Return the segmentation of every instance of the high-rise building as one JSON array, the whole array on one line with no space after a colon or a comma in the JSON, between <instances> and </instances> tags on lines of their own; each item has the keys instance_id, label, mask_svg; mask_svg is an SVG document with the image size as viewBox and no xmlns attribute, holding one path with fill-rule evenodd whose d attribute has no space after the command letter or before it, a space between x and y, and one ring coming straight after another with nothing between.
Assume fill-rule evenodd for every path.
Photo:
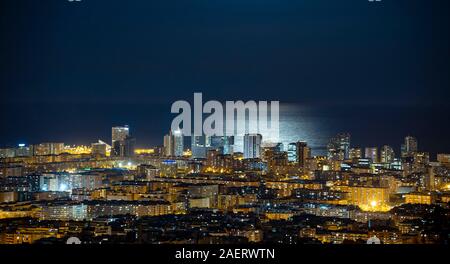
<instances>
[{"instance_id":1,"label":"high-rise building","mask_svg":"<svg viewBox=\"0 0 450 264\"><path fill-rule=\"evenodd\" d=\"M372 162L377 163L378 161L378 148L376 147L366 147L365 150L365 158L367 159L371 159Z\"/></svg>"},{"instance_id":2,"label":"high-rise building","mask_svg":"<svg viewBox=\"0 0 450 264\"><path fill-rule=\"evenodd\" d=\"M405 139L404 144L402 144L401 149L401 153L402 157L410 157L414 155L418 150L418 142L416 138L411 136L406 136Z\"/></svg>"},{"instance_id":3,"label":"high-rise building","mask_svg":"<svg viewBox=\"0 0 450 264\"><path fill-rule=\"evenodd\" d=\"M164 143L163 141L164 149L164 156L174 156L174 141L172 136L172 132L170 130L168 135L167 133L164 137Z\"/></svg>"},{"instance_id":4,"label":"high-rise building","mask_svg":"<svg viewBox=\"0 0 450 264\"><path fill-rule=\"evenodd\" d=\"M179 157L183 155L184 146L183 139L183 135L181 131L179 130L173 131L173 133L170 129L169 134L168 134L164 136L164 155L167 156L175 156Z\"/></svg>"},{"instance_id":5,"label":"high-rise building","mask_svg":"<svg viewBox=\"0 0 450 264\"><path fill-rule=\"evenodd\" d=\"M380 157L380 161L383 163L391 163L393 162L395 158L395 154L393 148L387 145L384 145L381 150Z\"/></svg>"},{"instance_id":6,"label":"high-rise building","mask_svg":"<svg viewBox=\"0 0 450 264\"><path fill-rule=\"evenodd\" d=\"M297 162L300 167L304 167L306 164L307 159L311 157L311 149L308 147L306 142L297 142Z\"/></svg>"},{"instance_id":7,"label":"high-rise building","mask_svg":"<svg viewBox=\"0 0 450 264\"><path fill-rule=\"evenodd\" d=\"M244 157L245 159L252 158L260 158L261 154L261 150L262 136L261 134L245 134L244 137Z\"/></svg>"},{"instance_id":8,"label":"high-rise building","mask_svg":"<svg viewBox=\"0 0 450 264\"><path fill-rule=\"evenodd\" d=\"M359 159L363 157L362 155L362 151L361 148L350 148L349 151L349 159Z\"/></svg>"},{"instance_id":9,"label":"high-rise building","mask_svg":"<svg viewBox=\"0 0 450 264\"><path fill-rule=\"evenodd\" d=\"M134 137L128 136L123 140L123 156L126 157L132 157L136 154L134 152L135 148L135 144L136 140Z\"/></svg>"},{"instance_id":10,"label":"high-rise building","mask_svg":"<svg viewBox=\"0 0 450 264\"><path fill-rule=\"evenodd\" d=\"M432 164L429 165L427 169L428 169L427 173L425 174L424 181L424 186L426 191L434 191L436 190L435 171L435 166Z\"/></svg>"},{"instance_id":11,"label":"high-rise building","mask_svg":"<svg viewBox=\"0 0 450 264\"><path fill-rule=\"evenodd\" d=\"M130 132L129 128L126 124L125 126L120 126L112 127L112 144L111 155L113 156L126 157L130 157L134 156L135 140L135 138L130 136Z\"/></svg>"},{"instance_id":12,"label":"high-rise building","mask_svg":"<svg viewBox=\"0 0 450 264\"><path fill-rule=\"evenodd\" d=\"M124 151L124 144L123 140L117 140L115 141L114 142L112 148L111 156L119 157L123 157Z\"/></svg>"},{"instance_id":13,"label":"high-rise building","mask_svg":"<svg viewBox=\"0 0 450 264\"><path fill-rule=\"evenodd\" d=\"M288 155L288 161L292 163L298 162L297 161L297 144L295 143L290 143L289 142L287 151Z\"/></svg>"},{"instance_id":14,"label":"high-rise building","mask_svg":"<svg viewBox=\"0 0 450 264\"><path fill-rule=\"evenodd\" d=\"M129 131L129 127L126 125L124 126L118 126L112 127L112 145L110 146L114 146L114 142L117 141L125 140L126 137L130 135Z\"/></svg>"},{"instance_id":15,"label":"high-rise building","mask_svg":"<svg viewBox=\"0 0 450 264\"><path fill-rule=\"evenodd\" d=\"M311 149L308 147L306 142L302 141L298 141L298 142L291 143L288 145L288 149L287 153L289 162L294 162L298 164L299 166L304 167L306 163L306 161L311 155Z\"/></svg>"},{"instance_id":16,"label":"high-rise building","mask_svg":"<svg viewBox=\"0 0 450 264\"><path fill-rule=\"evenodd\" d=\"M328 158L334 160L344 160L349 158L350 140L350 134L346 133L341 133L330 139L329 143L327 145L328 154Z\"/></svg>"},{"instance_id":17,"label":"high-rise building","mask_svg":"<svg viewBox=\"0 0 450 264\"><path fill-rule=\"evenodd\" d=\"M207 147L206 144L206 137L204 136L196 136L192 135L191 138L191 144L192 158L206 158Z\"/></svg>"},{"instance_id":18,"label":"high-rise building","mask_svg":"<svg viewBox=\"0 0 450 264\"><path fill-rule=\"evenodd\" d=\"M127 136L126 138L122 140L118 140L114 141L112 149L112 154L113 156L124 157L130 157L134 156L135 142L135 138L130 136Z\"/></svg>"}]
</instances>

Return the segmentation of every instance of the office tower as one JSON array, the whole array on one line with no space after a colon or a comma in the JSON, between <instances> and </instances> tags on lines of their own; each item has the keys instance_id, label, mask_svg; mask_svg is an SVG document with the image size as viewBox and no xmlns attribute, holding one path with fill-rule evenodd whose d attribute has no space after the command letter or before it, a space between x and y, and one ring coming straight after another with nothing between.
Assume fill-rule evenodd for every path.
<instances>
[{"instance_id":1,"label":"office tower","mask_svg":"<svg viewBox=\"0 0 450 264\"><path fill-rule=\"evenodd\" d=\"M361 148L350 148L349 151L349 159L359 159L363 157L362 155L362 151Z\"/></svg>"},{"instance_id":2,"label":"office tower","mask_svg":"<svg viewBox=\"0 0 450 264\"><path fill-rule=\"evenodd\" d=\"M163 144L164 152L163 150L164 156L173 156L174 152L173 147L174 144L171 131L170 130L168 135L167 133L164 137Z\"/></svg>"},{"instance_id":3,"label":"office tower","mask_svg":"<svg viewBox=\"0 0 450 264\"><path fill-rule=\"evenodd\" d=\"M123 140L128 136L130 135L129 131L129 127L126 125L124 126L120 126L112 127L112 145L110 146L114 146L114 142Z\"/></svg>"},{"instance_id":4,"label":"office tower","mask_svg":"<svg viewBox=\"0 0 450 264\"><path fill-rule=\"evenodd\" d=\"M112 156L125 157L130 157L134 156L135 140L135 138L130 136L130 133L129 128L126 124L125 126L120 126L112 127L112 141L111 154Z\"/></svg>"},{"instance_id":5,"label":"office tower","mask_svg":"<svg viewBox=\"0 0 450 264\"><path fill-rule=\"evenodd\" d=\"M123 152L123 141L121 140L115 140L113 143L111 152L111 156L120 157Z\"/></svg>"},{"instance_id":6,"label":"office tower","mask_svg":"<svg viewBox=\"0 0 450 264\"><path fill-rule=\"evenodd\" d=\"M106 156L107 149L107 145L106 144L98 143L92 143L91 146L92 152L90 153L94 156Z\"/></svg>"},{"instance_id":7,"label":"office tower","mask_svg":"<svg viewBox=\"0 0 450 264\"><path fill-rule=\"evenodd\" d=\"M414 153L418 151L418 142L416 138L411 136L407 136L404 140L405 140L401 147L401 153L402 157L410 157L414 155Z\"/></svg>"},{"instance_id":8,"label":"office tower","mask_svg":"<svg viewBox=\"0 0 450 264\"><path fill-rule=\"evenodd\" d=\"M393 148L387 145L384 145L381 150L380 157L380 161L383 163L391 163L393 162L395 158L395 154Z\"/></svg>"},{"instance_id":9,"label":"office tower","mask_svg":"<svg viewBox=\"0 0 450 264\"><path fill-rule=\"evenodd\" d=\"M261 155L261 151L262 135L260 134L245 134L244 137L244 157L245 159L252 158L259 158Z\"/></svg>"},{"instance_id":10,"label":"office tower","mask_svg":"<svg viewBox=\"0 0 450 264\"><path fill-rule=\"evenodd\" d=\"M191 144L192 158L206 158L206 154L207 150L206 145L206 137L204 136L196 136L192 135L191 138Z\"/></svg>"},{"instance_id":11,"label":"office tower","mask_svg":"<svg viewBox=\"0 0 450 264\"><path fill-rule=\"evenodd\" d=\"M181 131L179 130L177 130L173 132L174 142L174 156L180 157L183 156L184 147L183 136Z\"/></svg>"},{"instance_id":12,"label":"office tower","mask_svg":"<svg viewBox=\"0 0 450 264\"><path fill-rule=\"evenodd\" d=\"M302 141L297 141L299 142L291 143L289 144L287 153L288 161L297 163L300 167L304 167L308 158L310 158L311 154L311 149L308 147L306 142Z\"/></svg>"},{"instance_id":13,"label":"office tower","mask_svg":"<svg viewBox=\"0 0 450 264\"><path fill-rule=\"evenodd\" d=\"M425 190L430 191L434 191L436 190L435 173L435 166L431 164L432 165L429 165L427 169L428 169L426 174L425 175L424 180L424 184Z\"/></svg>"},{"instance_id":14,"label":"office tower","mask_svg":"<svg viewBox=\"0 0 450 264\"><path fill-rule=\"evenodd\" d=\"M378 148L376 147L366 147L365 150L365 158L367 159L371 159L372 162L377 163L378 161Z\"/></svg>"},{"instance_id":15,"label":"office tower","mask_svg":"<svg viewBox=\"0 0 450 264\"><path fill-rule=\"evenodd\" d=\"M335 136L336 137L331 138L327 146L328 154L328 158L334 160L342 160L347 159L349 158L350 140L350 134L346 133L341 133Z\"/></svg>"},{"instance_id":16,"label":"office tower","mask_svg":"<svg viewBox=\"0 0 450 264\"><path fill-rule=\"evenodd\" d=\"M122 140L118 140L114 141L112 149L112 156L125 157L132 157L134 156L135 142L135 138L130 136L127 136L126 138Z\"/></svg>"},{"instance_id":17,"label":"office tower","mask_svg":"<svg viewBox=\"0 0 450 264\"><path fill-rule=\"evenodd\" d=\"M306 164L306 160L311 157L311 149L308 147L306 142L297 142L297 162L300 167L304 167Z\"/></svg>"},{"instance_id":18,"label":"office tower","mask_svg":"<svg viewBox=\"0 0 450 264\"><path fill-rule=\"evenodd\" d=\"M179 130L173 131L173 133L170 129L169 134L168 134L164 136L164 155L167 156L175 156L179 157L183 155L184 145L182 132Z\"/></svg>"},{"instance_id":19,"label":"office tower","mask_svg":"<svg viewBox=\"0 0 450 264\"><path fill-rule=\"evenodd\" d=\"M132 157L136 154L134 152L135 148L135 144L136 140L134 137L128 136L123 140L123 153L122 153L124 157Z\"/></svg>"},{"instance_id":20,"label":"office tower","mask_svg":"<svg viewBox=\"0 0 450 264\"><path fill-rule=\"evenodd\" d=\"M288 161L292 163L298 162L297 161L297 144L295 143L290 143L289 142L287 151L288 155Z\"/></svg>"}]
</instances>

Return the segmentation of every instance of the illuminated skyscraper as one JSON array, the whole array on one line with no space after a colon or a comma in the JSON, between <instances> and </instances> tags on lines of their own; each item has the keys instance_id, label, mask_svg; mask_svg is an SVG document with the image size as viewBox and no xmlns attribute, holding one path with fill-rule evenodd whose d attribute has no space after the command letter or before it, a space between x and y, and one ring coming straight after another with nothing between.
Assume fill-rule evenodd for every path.
<instances>
[{"instance_id":1,"label":"illuminated skyscraper","mask_svg":"<svg viewBox=\"0 0 450 264\"><path fill-rule=\"evenodd\" d=\"M131 137L132 136L127 136L126 138L122 140L115 140L112 149L112 154L113 156L124 157L130 157L134 156L135 142L135 138Z\"/></svg>"},{"instance_id":2,"label":"illuminated skyscraper","mask_svg":"<svg viewBox=\"0 0 450 264\"><path fill-rule=\"evenodd\" d=\"M411 136L406 136L405 139L404 144L402 144L401 149L401 153L402 157L410 157L414 155L418 150L418 142L416 138Z\"/></svg>"},{"instance_id":3,"label":"illuminated skyscraper","mask_svg":"<svg viewBox=\"0 0 450 264\"><path fill-rule=\"evenodd\" d=\"M297 144L295 143L290 143L289 142L287 151L288 155L288 161L293 163L296 162L297 162Z\"/></svg>"},{"instance_id":4,"label":"illuminated skyscraper","mask_svg":"<svg viewBox=\"0 0 450 264\"><path fill-rule=\"evenodd\" d=\"M114 142L117 141L121 140L125 140L126 137L130 135L129 131L129 127L126 125L124 126L120 126L112 127L112 145L110 146L114 146Z\"/></svg>"},{"instance_id":5,"label":"illuminated skyscraper","mask_svg":"<svg viewBox=\"0 0 450 264\"><path fill-rule=\"evenodd\" d=\"M204 136L193 136L195 135L191 136L191 144L192 158L205 158L206 156L207 149L206 144L206 137Z\"/></svg>"},{"instance_id":6,"label":"illuminated skyscraper","mask_svg":"<svg viewBox=\"0 0 450 264\"><path fill-rule=\"evenodd\" d=\"M111 155L113 156L126 157L130 157L134 156L135 140L135 138L130 136L130 133L129 128L126 124L125 126L120 126L112 127L112 144Z\"/></svg>"},{"instance_id":7,"label":"illuminated skyscraper","mask_svg":"<svg viewBox=\"0 0 450 264\"><path fill-rule=\"evenodd\" d=\"M168 135L164 135L164 155L167 156L177 156L179 157L183 155L184 146L183 139L183 135L181 131L179 130L173 131L173 132L170 130Z\"/></svg>"},{"instance_id":8,"label":"illuminated skyscraper","mask_svg":"<svg viewBox=\"0 0 450 264\"><path fill-rule=\"evenodd\" d=\"M311 154L311 149L308 147L306 142L297 142L297 160L298 164L300 167L304 167L308 158L310 158Z\"/></svg>"},{"instance_id":9,"label":"illuminated skyscraper","mask_svg":"<svg viewBox=\"0 0 450 264\"><path fill-rule=\"evenodd\" d=\"M306 142L302 141L297 141L299 142L291 143L289 144L287 153L289 162L294 162L298 164L299 166L304 167L308 158L310 158L311 154L311 149L308 147Z\"/></svg>"},{"instance_id":10,"label":"illuminated skyscraper","mask_svg":"<svg viewBox=\"0 0 450 264\"><path fill-rule=\"evenodd\" d=\"M372 162L377 163L378 161L378 148L376 147L369 147L365 148L365 158L367 159L371 159Z\"/></svg>"},{"instance_id":11,"label":"illuminated skyscraper","mask_svg":"<svg viewBox=\"0 0 450 264\"><path fill-rule=\"evenodd\" d=\"M134 154L135 146L136 139L134 137L128 136L123 140L123 156L126 157L132 157L136 154Z\"/></svg>"},{"instance_id":12,"label":"illuminated skyscraper","mask_svg":"<svg viewBox=\"0 0 450 264\"><path fill-rule=\"evenodd\" d=\"M434 164L430 164L427 169L428 169L427 173L425 175L424 180L425 190L430 191L434 191L436 190L435 171L435 166Z\"/></svg>"},{"instance_id":13,"label":"illuminated skyscraper","mask_svg":"<svg viewBox=\"0 0 450 264\"><path fill-rule=\"evenodd\" d=\"M260 158L261 154L261 150L262 136L261 134L245 134L244 137L244 157L245 159L252 158Z\"/></svg>"},{"instance_id":14,"label":"illuminated skyscraper","mask_svg":"<svg viewBox=\"0 0 450 264\"><path fill-rule=\"evenodd\" d=\"M341 133L330 139L330 140L327 146L328 154L328 158L334 160L342 160L347 159L349 158L350 140L350 134L346 133Z\"/></svg>"},{"instance_id":15,"label":"illuminated skyscraper","mask_svg":"<svg viewBox=\"0 0 450 264\"><path fill-rule=\"evenodd\" d=\"M391 163L394 161L395 155L393 148L389 146L385 145L384 145L381 150L380 159L381 162L384 163Z\"/></svg>"}]
</instances>

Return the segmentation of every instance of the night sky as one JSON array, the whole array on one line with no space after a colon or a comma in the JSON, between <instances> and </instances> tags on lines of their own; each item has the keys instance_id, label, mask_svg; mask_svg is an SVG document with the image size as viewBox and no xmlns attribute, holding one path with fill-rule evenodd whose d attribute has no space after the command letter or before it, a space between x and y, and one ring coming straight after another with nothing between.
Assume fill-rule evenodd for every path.
<instances>
[{"instance_id":1,"label":"night sky","mask_svg":"<svg viewBox=\"0 0 450 264\"><path fill-rule=\"evenodd\" d=\"M194 92L203 92L205 99L230 100L276 100L319 108L346 107L369 107L373 110L401 107L424 108L443 124L438 125L440 132L430 136L449 147L448 103L450 96L449 16L450 4L448 0L384 0L380 3L372 3L365 0L168 0L161 1L87 0L72 2L64 0L2 0L0 6L0 55L1 119L0 144L14 144L22 140L29 142L59 140L88 143L101 137L108 140L111 125L128 123L137 129L142 143L157 144L170 124L170 103L180 99L191 100ZM431 128L429 123L421 124L419 120L416 125Z\"/></svg>"}]
</instances>

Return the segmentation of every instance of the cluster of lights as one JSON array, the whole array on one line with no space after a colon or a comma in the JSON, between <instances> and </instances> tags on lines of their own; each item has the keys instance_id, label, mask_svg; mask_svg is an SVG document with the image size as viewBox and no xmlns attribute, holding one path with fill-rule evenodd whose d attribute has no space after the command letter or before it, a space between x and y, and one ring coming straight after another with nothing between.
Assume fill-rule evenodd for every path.
<instances>
[{"instance_id":1,"label":"cluster of lights","mask_svg":"<svg viewBox=\"0 0 450 264\"><path fill-rule=\"evenodd\" d=\"M188 149L189 150L184 151L183 154L184 157L191 157L192 155L192 151Z\"/></svg>"},{"instance_id":2,"label":"cluster of lights","mask_svg":"<svg viewBox=\"0 0 450 264\"><path fill-rule=\"evenodd\" d=\"M92 148L88 146L80 145L78 146L65 146L64 151L65 152L71 154L91 154L92 150Z\"/></svg>"},{"instance_id":3,"label":"cluster of lights","mask_svg":"<svg viewBox=\"0 0 450 264\"><path fill-rule=\"evenodd\" d=\"M131 162L119 162L118 165L119 168L132 169L130 170L136 169L137 165Z\"/></svg>"},{"instance_id":4,"label":"cluster of lights","mask_svg":"<svg viewBox=\"0 0 450 264\"><path fill-rule=\"evenodd\" d=\"M385 204L379 202L375 200L373 200L368 203L370 204L360 204L359 206L363 211L376 212L387 212L392 209L391 208L391 207Z\"/></svg>"},{"instance_id":5,"label":"cluster of lights","mask_svg":"<svg viewBox=\"0 0 450 264\"><path fill-rule=\"evenodd\" d=\"M229 173L233 170L229 169L220 168L210 167L206 167L204 170L204 172L209 173Z\"/></svg>"},{"instance_id":6,"label":"cluster of lights","mask_svg":"<svg viewBox=\"0 0 450 264\"><path fill-rule=\"evenodd\" d=\"M153 154L155 153L155 149L135 149L134 153L138 155L145 154Z\"/></svg>"}]
</instances>

